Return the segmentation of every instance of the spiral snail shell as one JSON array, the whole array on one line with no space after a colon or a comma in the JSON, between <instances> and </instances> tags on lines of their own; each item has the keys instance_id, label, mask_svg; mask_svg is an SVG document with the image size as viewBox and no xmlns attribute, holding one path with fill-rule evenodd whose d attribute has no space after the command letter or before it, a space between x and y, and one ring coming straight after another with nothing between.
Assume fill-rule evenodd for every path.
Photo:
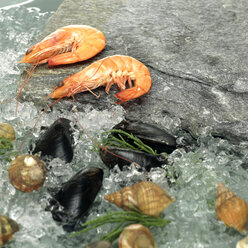
<instances>
[{"instance_id":1,"label":"spiral snail shell","mask_svg":"<svg viewBox=\"0 0 248 248\"><path fill-rule=\"evenodd\" d=\"M34 190L39 190L39 189L43 184L45 180L46 176L46 169L44 163L35 156L27 154L28 155L22 155L13 160L8 170L9 174L9 178L12 185L17 189L23 192L30 192Z\"/></svg>"},{"instance_id":2,"label":"spiral snail shell","mask_svg":"<svg viewBox=\"0 0 248 248\"><path fill-rule=\"evenodd\" d=\"M105 196L104 198L110 202L125 210L132 210L130 206L138 209L142 212L147 215L158 217L162 211L170 205L175 200L170 196L160 187L152 182L142 181L133 185L121 189L121 190Z\"/></svg>"},{"instance_id":3,"label":"spiral snail shell","mask_svg":"<svg viewBox=\"0 0 248 248\"><path fill-rule=\"evenodd\" d=\"M248 217L248 207L246 202L242 199L236 196L236 195L220 182L219 181L216 196L215 207L216 215L217 219L223 221L226 226L235 228L237 230L242 233L242 232L247 231L246 225Z\"/></svg>"},{"instance_id":4,"label":"spiral snail shell","mask_svg":"<svg viewBox=\"0 0 248 248\"><path fill-rule=\"evenodd\" d=\"M0 216L0 246L4 245L6 243L12 239L14 233L18 231L19 231L19 227L17 223L13 220L5 216L1 215Z\"/></svg>"},{"instance_id":5,"label":"spiral snail shell","mask_svg":"<svg viewBox=\"0 0 248 248\"><path fill-rule=\"evenodd\" d=\"M119 238L119 248L156 248L156 245L153 237L152 234L148 228L140 224L133 224L128 226L122 231L122 232Z\"/></svg>"}]
</instances>

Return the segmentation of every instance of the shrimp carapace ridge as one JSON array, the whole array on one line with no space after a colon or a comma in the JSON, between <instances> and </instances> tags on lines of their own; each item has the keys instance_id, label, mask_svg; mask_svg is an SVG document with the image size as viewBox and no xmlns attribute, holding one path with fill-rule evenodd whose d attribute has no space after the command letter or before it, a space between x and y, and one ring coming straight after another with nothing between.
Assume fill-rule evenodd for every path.
<instances>
[{"instance_id":1,"label":"shrimp carapace ridge","mask_svg":"<svg viewBox=\"0 0 248 248\"><path fill-rule=\"evenodd\" d=\"M103 50L106 44L106 40L103 33L96 29L92 27L85 25L70 25L58 29L46 37L40 42L29 48L20 62L21 63L39 64L48 62L49 65L55 65L76 63L77 62L86 60L94 56Z\"/></svg>"},{"instance_id":2,"label":"shrimp carapace ridge","mask_svg":"<svg viewBox=\"0 0 248 248\"><path fill-rule=\"evenodd\" d=\"M151 76L149 71L147 67L142 63L134 58L127 56L116 55L104 58L93 63L79 72L73 75L68 77L58 84L55 90L48 96L55 99L60 98L72 96L78 93L86 91L90 91L101 86L106 85L105 90L108 94L111 87L115 82L118 86L121 92L116 93L114 96L120 100L120 104L132 99L138 98L144 94L148 93L151 87L152 83ZM130 88L126 89L126 84L128 82L129 87Z\"/></svg>"}]
</instances>

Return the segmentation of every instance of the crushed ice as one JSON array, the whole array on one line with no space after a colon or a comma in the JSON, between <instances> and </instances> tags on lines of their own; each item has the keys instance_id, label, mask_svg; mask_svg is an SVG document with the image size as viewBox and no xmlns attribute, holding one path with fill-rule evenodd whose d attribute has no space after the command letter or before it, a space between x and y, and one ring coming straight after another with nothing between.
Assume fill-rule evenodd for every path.
<instances>
[{"instance_id":1,"label":"crushed ice","mask_svg":"<svg viewBox=\"0 0 248 248\"><path fill-rule=\"evenodd\" d=\"M206 135L198 139L194 148L189 152L178 149L169 156L169 165L165 165L164 169L160 168L153 169L148 173L141 173L134 165L121 171L116 167L110 171L102 163L97 153L91 150L93 145L81 129L77 127L74 134L75 140L75 153L73 161L68 165L57 159L52 160L45 185L40 191L27 194L17 191L10 185L7 172L9 164L4 160L0 160L0 213L11 217L20 223L20 231L16 233L13 241L5 247L18 247L29 248L33 247L48 248L52 247L56 248L83 247L83 244L97 240L98 236L106 233L111 227L100 227L95 231L81 237L69 238L69 234L65 232L61 226L54 222L50 213L44 211L49 196L46 188L55 187L68 180L80 169L92 166L101 167L105 174L102 188L89 214L88 220L103 215L109 210L120 210L103 199L104 195L118 190L122 187L149 178L169 191L176 200L164 213L165 218L172 220L170 224L164 228L152 228L158 248L191 248L234 247L236 243L242 236L234 230L226 228L223 223L216 220L214 209L214 203L217 184L220 180L239 196L248 201L247 180L248 182L247 163L248 149L238 151L226 141ZM1 83L0 100L8 100L16 96L16 86L21 70L16 64L29 45L38 37L47 19L50 14L41 14L35 9L30 11L22 7L17 9L1 10L0 21L1 40L0 45L0 71ZM39 114L32 103L19 103L17 117L15 114L16 100L6 104L0 104L1 111L0 122L8 122L14 126L17 136L17 141L15 145L15 149L19 148L23 140L35 124ZM87 131L89 135L97 139L102 131L109 130L123 119L124 112L121 106L113 105L112 109L97 112L90 104L85 106L84 113L77 113L80 122ZM71 119L73 128L78 125L71 111L59 111L55 109L51 112L47 112L41 119L32 133L22 147L22 152L27 152L29 145L38 137L41 126L50 126L56 119L63 117ZM175 174L179 176L170 181L170 189L167 182L166 176ZM167 121L156 119L156 123L164 123ZM178 143L183 143L183 137L178 137Z\"/></svg>"}]
</instances>

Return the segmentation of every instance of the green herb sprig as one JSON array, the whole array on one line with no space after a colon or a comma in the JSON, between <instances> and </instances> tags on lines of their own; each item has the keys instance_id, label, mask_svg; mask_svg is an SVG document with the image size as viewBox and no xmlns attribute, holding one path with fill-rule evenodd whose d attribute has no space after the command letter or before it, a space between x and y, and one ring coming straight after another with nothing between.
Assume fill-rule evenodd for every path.
<instances>
[{"instance_id":1,"label":"green herb sprig","mask_svg":"<svg viewBox=\"0 0 248 248\"><path fill-rule=\"evenodd\" d=\"M110 134L108 138L103 138L102 140L102 144L105 146L112 146L124 148L129 148L133 150L142 151L154 155L158 155L157 151L152 149L152 148L145 144L137 137L132 134L131 134L119 129L111 129L113 130L106 131L101 134L117 133L118 135L118 137L111 135ZM122 135L124 135L128 138L132 140L133 140L134 145L133 145L129 143L124 139Z\"/></svg>"},{"instance_id":2,"label":"green herb sprig","mask_svg":"<svg viewBox=\"0 0 248 248\"><path fill-rule=\"evenodd\" d=\"M107 240L111 242L112 242L119 237L120 233L122 232L125 227L131 224L141 224L147 227L154 226L166 226L170 221L162 218L160 217L154 217L146 215L141 212L137 209L133 211L109 212L107 215L101 216L93 220L90 220L83 224L82 225L83 229L71 235L71 237L81 234L82 234L88 231L96 228L105 224L112 223L118 223L109 233L105 235L100 237L101 240Z\"/></svg>"},{"instance_id":3,"label":"green herb sprig","mask_svg":"<svg viewBox=\"0 0 248 248\"><path fill-rule=\"evenodd\" d=\"M16 152L11 152L13 149L13 145L11 141L7 138L3 137L0 137L0 154L1 158L5 159L5 160L10 162L11 160L11 156L16 154L14 153Z\"/></svg>"}]
</instances>

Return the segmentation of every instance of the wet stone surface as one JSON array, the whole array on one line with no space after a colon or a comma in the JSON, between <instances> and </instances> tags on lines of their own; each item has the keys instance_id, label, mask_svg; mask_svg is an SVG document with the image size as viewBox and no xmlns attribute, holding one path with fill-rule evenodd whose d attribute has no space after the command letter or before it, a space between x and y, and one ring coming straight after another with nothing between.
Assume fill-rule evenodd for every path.
<instances>
[{"instance_id":1,"label":"wet stone surface","mask_svg":"<svg viewBox=\"0 0 248 248\"><path fill-rule=\"evenodd\" d=\"M248 43L245 30L248 22L247 11L248 6L246 0L236 1L195 0L191 1L175 0L164 1L160 0L135 1L127 0L123 1L119 0L81 1L65 0L58 10L48 21L41 39L59 27L71 24L83 24L92 26L100 30L105 34L107 41L107 46L100 54L86 62L82 62L72 65L50 68L46 65L37 67L21 96L23 100L35 102L36 106L43 108L51 102L45 98L57 84L64 78L80 70L92 62L104 57L117 54L128 55L136 58L148 67L152 75L153 85L149 93L141 98L123 104L128 118L140 119L145 122L153 123L155 119L159 125L169 129L178 125L187 130L195 137L205 132L209 132L217 136L224 137L236 143L248 140L248 103L247 66L248 62L247 51ZM114 94L118 89L113 87L107 96L103 88L94 90L96 94L101 93L101 98L97 99L89 92L78 94L76 100L79 105L78 109L83 108L85 103L92 103L96 109L106 109L115 103ZM62 100L58 107L67 109L72 107L72 99Z\"/></svg>"}]
</instances>

